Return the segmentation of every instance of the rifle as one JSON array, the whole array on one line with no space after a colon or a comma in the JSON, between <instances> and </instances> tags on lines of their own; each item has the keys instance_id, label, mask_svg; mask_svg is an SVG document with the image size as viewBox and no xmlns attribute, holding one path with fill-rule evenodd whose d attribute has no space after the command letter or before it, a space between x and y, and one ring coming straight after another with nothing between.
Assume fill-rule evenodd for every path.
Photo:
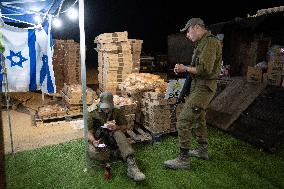
<instances>
[{"instance_id":1,"label":"rifle","mask_svg":"<svg viewBox=\"0 0 284 189\"><path fill-rule=\"evenodd\" d=\"M95 138L97 138L102 139L105 144L112 150L117 148L117 145L115 140L113 136L112 135L111 131L107 130L109 129L98 127L95 132L94 134Z\"/></svg>"},{"instance_id":2,"label":"rifle","mask_svg":"<svg viewBox=\"0 0 284 189\"><path fill-rule=\"evenodd\" d=\"M192 79L191 75L188 73L186 73L186 79L181 92L179 96L178 95L177 100L175 104L171 113L170 118L171 118L174 116L172 115L176 113L176 109L178 105L179 104L183 102L185 102L185 97L189 95L190 94L190 90Z\"/></svg>"}]
</instances>

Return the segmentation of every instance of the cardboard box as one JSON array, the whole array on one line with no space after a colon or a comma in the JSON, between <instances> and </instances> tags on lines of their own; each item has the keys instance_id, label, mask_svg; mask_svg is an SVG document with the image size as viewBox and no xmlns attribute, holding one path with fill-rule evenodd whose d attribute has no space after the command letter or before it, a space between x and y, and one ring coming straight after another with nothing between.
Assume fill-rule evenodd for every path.
<instances>
[{"instance_id":1,"label":"cardboard box","mask_svg":"<svg viewBox=\"0 0 284 189\"><path fill-rule=\"evenodd\" d=\"M247 81L250 82L254 82L261 83L262 79L262 72L261 68L255 67L248 66L250 67L248 67L247 76Z\"/></svg>"},{"instance_id":2,"label":"cardboard box","mask_svg":"<svg viewBox=\"0 0 284 189\"><path fill-rule=\"evenodd\" d=\"M280 72L272 74L267 73L263 74L263 83L270 85L280 86L282 81L282 73Z\"/></svg>"},{"instance_id":3,"label":"cardboard box","mask_svg":"<svg viewBox=\"0 0 284 189\"><path fill-rule=\"evenodd\" d=\"M128 41L128 34L125 30L124 32L120 32L108 33L100 34L100 35L96 37L94 42L97 43L110 43L115 42Z\"/></svg>"},{"instance_id":4,"label":"cardboard box","mask_svg":"<svg viewBox=\"0 0 284 189\"><path fill-rule=\"evenodd\" d=\"M268 64L268 68L267 72L270 73L278 72L283 71L284 67L284 60L283 62L279 61L272 61L274 62L269 61Z\"/></svg>"}]
</instances>

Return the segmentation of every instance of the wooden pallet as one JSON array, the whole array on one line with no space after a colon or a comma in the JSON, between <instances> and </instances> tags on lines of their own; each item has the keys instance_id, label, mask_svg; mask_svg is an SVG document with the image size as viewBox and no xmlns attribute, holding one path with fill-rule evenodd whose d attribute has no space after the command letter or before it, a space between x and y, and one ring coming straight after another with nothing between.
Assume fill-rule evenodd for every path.
<instances>
[{"instance_id":1,"label":"wooden pallet","mask_svg":"<svg viewBox=\"0 0 284 189\"><path fill-rule=\"evenodd\" d=\"M261 83L248 83L243 77L238 77L233 79L227 87L216 97L212 101L209 106L207 111L207 115L206 119L208 124L219 128L223 130L228 130L231 125L241 114L258 96L261 92L265 89L266 85Z\"/></svg>"},{"instance_id":2,"label":"wooden pallet","mask_svg":"<svg viewBox=\"0 0 284 189\"><path fill-rule=\"evenodd\" d=\"M83 114L81 113L76 114L72 114L60 116L53 117L39 118L37 114L37 113L31 116L32 124L34 126L38 126L43 125L47 123L63 121L71 121L76 119L84 117L83 116Z\"/></svg>"},{"instance_id":3,"label":"wooden pallet","mask_svg":"<svg viewBox=\"0 0 284 189\"><path fill-rule=\"evenodd\" d=\"M127 130L125 133L130 143L148 142L152 141L152 137L150 133L145 129L138 127L140 128L134 128L131 130Z\"/></svg>"}]
</instances>

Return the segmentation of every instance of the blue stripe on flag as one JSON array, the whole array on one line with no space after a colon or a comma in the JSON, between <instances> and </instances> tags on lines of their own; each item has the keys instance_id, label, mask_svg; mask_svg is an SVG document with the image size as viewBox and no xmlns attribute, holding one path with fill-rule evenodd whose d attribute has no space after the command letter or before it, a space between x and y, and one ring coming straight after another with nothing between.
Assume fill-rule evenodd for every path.
<instances>
[{"instance_id":1,"label":"blue stripe on flag","mask_svg":"<svg viewBox=\"0 0 284 189\"><path fill-rule=\"evenodd\" d=\"M44 55L43 55L42 59L43 63L42 67L40 71L40 83L42 87L43 82L47 75L47 89L48 93L54 93L55 91L53 84L53 82L51 78L50 73L48 62L49 62L48 60L48 56Z\"/></svg>"},{"instance_id":2,"label":"blue stripe on flag","mask_svg":"<svg viewBox=\"0 0 284 189\"><path fill-rule=\"evenodd\" d=\"M0 53L0 92L2 92L2 84L3 80L2 67L2 53Z\"/></svg>"},{"instance_id":3,"label":"blue stripe on flag","mask_svg":"<svg viewBox=\"0 0 284 189\"><path fill-rule=\"evenodd\" d=\"M42 60L43 63L40 71L40 85L42 86L43 83L46 75L47 67L48 59L46 55L43 55Z\"/></svg>"},{"instance_id":4,"label":"blue stripe on flag","mask_svg":"<svg viewBox=\"0 0 284 189\"><path fill-rule=\"evenodd\" d=\"M36 39L35 30L31 29L29 29L28 32L28 44L29 48L30 64L30 78L29 91L35 91L37 90L36 79L36 50L35 45Z\"/></svg>"},{"instance_id":5,"label":"blue stripe on flag","mask_svg":"<svg viewBox=\"0 0 284 189\"><path fill-rule=\"evenodd\" d=\"M52 51L53 46L52 33L50 31L50 47Z\"/></svg>"},{"instance_id":6,"label":"blue stripe on flag","mask_svg":"<svg viewBox=\"0 0 284 189\"><path fill-rule=\"evenodd\" d=\"M55 91L52 79L51 79L49 66L47 63L47 87L48 93L54 93Z\"/></svg>"},{"instance_id":7,"label":"blue stripe on flag","mask_svg":"<svg viewBox=\"0 0 284 189\"><path fill-rule=\"evenodd\" d=\"M49 22L47 18L42 25L43 25L43 28L47 35L48 35L49 29Z\"/></svg>"}]
</instances>

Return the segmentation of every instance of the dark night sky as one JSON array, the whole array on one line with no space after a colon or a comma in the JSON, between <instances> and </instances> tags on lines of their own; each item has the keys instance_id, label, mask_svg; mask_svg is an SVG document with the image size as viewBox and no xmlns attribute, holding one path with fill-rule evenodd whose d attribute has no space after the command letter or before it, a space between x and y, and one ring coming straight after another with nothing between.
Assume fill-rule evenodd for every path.
<instances>
[{"instance_id":1,"label":"dark night sky","mask_svg":"<svg viewBox=\"0 0 284 189\"><path fill-rule=\"evenodd\" d=\"M167 36L170 34L177 33L184 25L189 18L194 17L199 17L203 19L207 25L230 20L236 17L246 17L247 14L253 15L260 9L284 5L283 0L253 0L219 1L170 1L166 2L165 0L85 0L85 22L87 53L87 60L88 64L91 64L93 59L96 55L93 42L95 37L99 34L109 32L128 31L129 38L135 38L144 40L143 47L143 51L147 53L167 53ZM66 19L63 29L59 30L53 29L54 38L67 39L72 38L79 42L79 34L78 23L70 21ZM62 15L63 19L65 15Z\"/></svg>"}]
</instances>

